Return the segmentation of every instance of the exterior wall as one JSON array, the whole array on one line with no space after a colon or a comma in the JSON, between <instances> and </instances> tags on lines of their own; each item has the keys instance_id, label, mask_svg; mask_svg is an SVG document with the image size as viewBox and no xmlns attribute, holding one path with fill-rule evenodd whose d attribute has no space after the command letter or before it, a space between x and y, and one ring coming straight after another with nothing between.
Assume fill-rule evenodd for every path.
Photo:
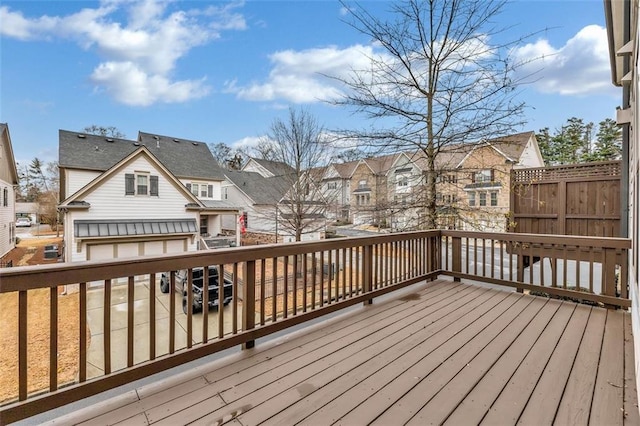
<instances>
[{"instance_id":1,"label":"exterior wall","mask_svg":"<svg viewBox=\"0 0 640 426\"><path fill-rule=\"evenodd\" d=\"M206 196L202 196L202 193L197 194L196 197L201 200L222 200L222 181L212 181L189 179L180 179L181 183L186 186L191 184L193 189L193 183L200 185L212 185L212 197L208 197L208 192Z\"/></svg>"},{"instance_id":2,"label":"exterior wall","mask_svg":"<svg viewBox=\"0 0 640 426\"><path fill-rule=\"evenodd\" d=\"M527 144L521 155L520 160L517 165L513 166L516 168L523 168L527 167L531 168L536 167L544 167L544 162L541 156L537 143L536 144L532 138Z\"/></svg>"},{"instance_id":3,"label":"exterior wall","mask_svg":"<svg viewBox=\"0 0 640 426\"><path fill-rule=\"evenodd\" d=\"M387 173L387 182L389 205L389 225L393 231L416 230L420 225L420 208L416 207L421 193L423 189L424 181L421 170L405 155L401 155Z\"/></svg>"},{"instance_id":4,"label":"exterior wall","mask_svg":"<svg viewBox=\"0 0 640 426\"><path fill-rule=\"evenodd\" d=\"M247 163L242 169L242 171L253 172L254 172L258 173L264 177L271 177L274 175L273 174L252 159L250 159Z\"/></svg>"},{"instance_id":5,"label":"exterior wall","mask_svg":"<svg viewBox=\"0 0 640 426\"><path fill-rule=\"evenodd\" d=\"M354 171L351 177L351 192L350 196L351 202L351 210L353 219L353 223L357 225L374 223L375 218L374 211L380 207L380 201L377 197L378 193L377 189L377 180L371 169L362 161ZM361 181L366 181L365 187L370 190L366 192L359 191L362 189ZM367 201L363 201L362 198L368 195Z\"/></svg>"},{"instance_id":6,"label":"exterior wall","mask_svg":"<svg viewBox=\"0 0 640 426\"><path fill-rule=\"evenodd\" d=\"M4 180L0 180L0 257L2 257L15 247L15 190L13 184ZM5 188L7 196L6 203L4 198Z\"/></svg>"},{"instance_id":7,"label":"exterior wall","mask_svg":"<svg viewBox=\"0 0 640 426\"><path fill-rule=\"evenodd\" d=\"M96 178L102 174L100 172L92 171L81 170L65 169L66 178L64 179L65 183L65 193L67 197L72 195L92 181Z\"/></svg>"},{"instance_id":8,"label":"exterior wall","mask_svg":"<svg viewBox=\"0 0 640 426\"><path fill-rule=\"evenodd\" d=\"M74 237L73 221L78 220L119 219L173 219L184 218L195 219L199 224L199 214L194 211L186 211L185 206L188 201L178 189L144 157L139 157L124 167L85 196L83 201L90 203L91 207L87 210L69 210L65 216L65 251L66 261L81 261L86 260L86 242L80 242ZM158 175L158 196L141 196L125 195L125 173L149 172L153 175ZM188 251L197 250L196 239L189 238Z\"/></svg>"},{"instance_id":9,"label":"exterior wall","mask_svg":"<svg viewBox=\"0 0 640 426\"><path fill-rule=\"evenodd\" d=\"M510 194L510 176L511 164L506 164L503 156L490 147L483 147L473 151L462 166L462 170L458 172L458 205L460 209L460 215L463 230L502 232L506 232L506 217L509 212ZM474 188L471 175L478 170L493 170L495 184L487 187ZM490 206L491 192L497 192L497 206ZM486 193L486 206L480 206L480 193ZM475 206L469 206L470 192L475 192Z\"/></svg>"},{"instance_id":10,"label":"exterior wall","mask_svg":"<svg viewBox=\"0 0 640 426\"><path fill-rule=\"evenodd\" d=\"M0 258L15 247L15 220L16 216L15 205L15 186L14 177L11 172L14 168L13 159L10 154L11 150L9 137L3 137L4 131L0 135ZM5 198L5 189L6 191L6 201Z\"/></svg>"}]
</instances>

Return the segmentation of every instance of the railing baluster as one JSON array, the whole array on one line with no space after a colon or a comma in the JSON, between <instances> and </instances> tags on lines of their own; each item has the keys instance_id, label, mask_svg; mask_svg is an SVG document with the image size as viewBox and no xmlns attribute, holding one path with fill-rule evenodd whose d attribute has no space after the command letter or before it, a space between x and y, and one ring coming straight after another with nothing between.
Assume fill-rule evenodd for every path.
<instances>
[{"instance_id":1,"label":"railing baluster","mask_svg":"<svg viewBox=\"0 0 640 426\"><path fill-rule=\"evenodd\" d=\"M79 382L86 382L87 354L87 286L86 282L79 283L79 315L80 319L79 330Z\"/></svg>"},{"instance_id":2,"label":"railing baluster","mask_svg":"<svg viewBox=\"0 0 640 426\"><path fill-rule=\"evenodd\" d=\"M187 349L192 348L193 332L193 269L189 268L187 272L186 294L187 294L186 304L187 324L187 332L186 343ZM205 275L203 275L202 280L202 289L203 293L208 291L208 277ZM184 294L182 303L185 304ZM183 288L183 293L185 291Z\"/></svg>"},{"instance_id":3,"label":"railing baluster","mask_svg":"<svg viewBox=\"0 0 640 426\"><path fill-rule=\"evenodd\" d=\"M293 257L293 311L293 315L296 315L297 313L298 298L297 297L298 290L297 286L298 270L298 255L294 254Z\"/></svg>"},{"instance_id":4,"label":"railing baluster","mask_svg":"<svg viewBox=\"0 0 640 426\"><path fill-rule=\"evenodd\" d=\"M277 264L278 262L275 256L272 260L272 295L271 299L272 305L272 313L271 317L272 323L276 322L277 316L277 304L278 292L277 283L278 279L277 270Z\"/></svg>"},{"instance_id":5,"label":"railing baluster","mask_svg":"<svg viewBox=\"0 0 640 426\"><path fill-rule=\"evenodd\" d=\"M150 293L149 302L149 346L150 360L156 359L156 274L151 272L149 280L149 289ZM105 326L105 336L106 334L106 324ZM106 290L106 283L105 285L105 292Z\"/></svg>"},{"instance_id":6,"label":"railing baluster","mask_svg":"<svg viewBox=\"0 0 640 426\"><path fill-rule=\"evenodd\" d=\"M593 291L594 283L594 247L590 246L589 249L589 290L592 294Z\"/></svg>"},{"instance_id":7,"label":"railing baluster","mask_svg":"<svg viewBox=\"0 0 640 426\"><path fill-rule=\"evenodd\" d=\"M580 259L582 252L581 247L576 246L576 257L575 264L576 262L575 269L575 275L576 287L578 291L582 288L581 284L580 267L581 263Z\"/></svg>"},{"instance_id":8,"label":"railing baluster","mask_svg":"<svg viewBox=\"0 0 640 426\"><path fill-rule=\"evenodd\" d=\"M504 240L501 239L500 242L500 279L503 280L504 278L504 269L505 265L504 260L504 253L505 247Z\"/></svg>"},{"instance_id":9,"label":"railing baluster","mask_svg":"<svg viewBox=\"0 0 640 426\"><path fill-rule=\"evenodd\" d=\"M209 303L209 274L210 276L209 266L205 265L203 269L203 283L202 306L202 343L206 343L208 340L208 325ZM218 280L218 292L224 292L224 280L221 280L219 275Z\"/></svg>"},{"instance_id":10,"label":"railing baluster","mask_svg":"<svg viewBox=\"0 0 640 426\"><path fill-rule=\"evenodd\" d=\"M58 353L58 288L59 287L55 286L50 288L50 318L49 355L49 371L50 375L49 382L49 391L51 392L56 390L58 386L57 383L57 375L58 363L57 361Z\"/></svg>"},{"instance_id":11,"label":"railing baluster","mask_svg":"<svg viewBox=\"0 0 640 426\"><path fill-rule=\"evenodd\" d=\"M327 300L327 304L331 304L332 302L332 294L333 276L332 253L330 249L327 254L327 272L328 270L327 277L328 275L327 284L327 291L328 295Z\"/></svg>"},{"instance_id":12,"label":"railing baluster","mask_svg":"<svg viewBox=\"0 0 640 426\"><path fill-rule=\"evenodd\" d=\"M218 310L217 314L218 330L218 338L224 338L224 288L220 291L220 284L221 282L223 287L224 287L225 275L225 264L218 264L218 277L219 281L218 298ZM237 296L235 285L232 288L232 298L235 299L239 296Z\"/></svg>"},{"instance_id":13,"label":"railing baluster","mask_svg":"<svg viewBox=\"0 0 640 426\"><path fill-rule=\"evenodd\" d=\"M27 374L28 370L27 359L27 353L28 343L27 336L28 324L27 320L28 310L28 298L27 291L18 291L18 367L19 397L20 402L27 399L27 389L28 381Z\"/></svg>"},{"instance_id":14,"label":"railing baluster","mask_svg":"<svg viewBox=\"0 0 640 426\"><path fill-rule=\"evenodd\" d=\"M103 307L103 346L104 368L105 374L111 374L111 295L112 283L111 279L107 279L104 284Z\"/></svg>"},{"instance_id":15,"label":"railing baluster","mask_svg":"<svg viewBox=\"0 0 640 426\"><path fill-rule=\"evenodd\" d=\"M347 283L346 273L348 265L347 266L346 257L347 250L348 249L345 248L341 249L342 257L342 291L343 299L346 299L347 297L346 283Z\"/></svg>"},{"instance_id":16,"label":"railing baluster","mask_svg":"<svg viewBox=\"0 0 640 426\"><path fill-rule=\"evenodd\" d=\"M244 272L243 277L244 281L243 286L243 305L242 326L242 330L245 331L251 330L255 328L255 261L251 260L244 263ZM256 345L254 340L248 340L243 344L243 348L248 349L252 348Z\"/></svg>"},{"instance_id":17,"label":"railing baluster","mask_svg":"<svg viewBox=\"0 0 640 426\"><path fill-rule=\"evenodd\" d=\"M316 305L316 283L317 265L316 252L312 252L312 267L311 265L312 272L312 279L311 286L312 284L311 299L311 309L315 311Z\"/></svg>"},{"instance_id":18,"label":"railing baluster","mask_svg":"<svg viewBox=\"0 0 640 426\"><path fill-rule=\"evenodd\" d=\"M529 247L529 284L533 284L534 282L534 277L533 273L534 269L534 263L535 259L534 254L534 244L530 242Z\"/></svg>"},{"instance_id":19,"label":"railing baluster","mask_svg":"<svg viewBox=\"0 0 640 426\"><path fill-rule=\"evenodd\" d=\"M175 297L176 293L175 289L176 281L176 272L171 270L169 274L170 276L169 307L169 353L172 354L175 352L175 340L176 316Z\"/></svg>"},{"instance_id":20,"label":"railing baluster","mask_svg":"<svg viewBox=\"0 0 640 426\"><path fill-rule=\"evenodd\" d=\"M232 310L232 333L235 335L238 331L238 289L238 262L233 262L233 279L232 283L233 287Z\"/></svg>"},{"instance_id":21,"label":"railing baluster","mask_svg":"<svg viewBox=\"0 0 640 426\"><path fill-rule=\"evenodd\" d=\"M135 298L134 287L134 276L128 276L127 293L127 366L130 367L134 364L134 345L135 344L134 337L134 302Z\"/></svg>"},{"instance_id":22,"label":"railing baluster","mask_svg":"<svg viewBox=\"0 0 640 426\"><path fill-rule=\"evenodd\" d=\"M289 291L288 293L289 271L289 256L283 256L284 265L283 273L284 277L283 286L283 295L282 293L283 301L282 305L283 307L283 318L288 318L288 297Z\"/></svg>"},{"instance_id":23,"label":"railing baluster","mask_svg":"<svg viewBox=\"0 0 640 426\"><path fill-rule=\"evenodd\" d=\"M265 325L265 314L266 284L266 259L260 259L260 289L261 287L260 294L260 325L263 326Z\"/></svg>"},{"instance_id":24,"label":"railing baluster","mask_svg":"<svg viewBox=\"0 0 640 426\"><path fill-rule=\"evenodd\" d=\"M563 288L566 289L567 287L568 276L567 267L568 260L567 253L567 245L563 243L563 276L562 274L563 282Z\"/></svg>"}]
</instances>

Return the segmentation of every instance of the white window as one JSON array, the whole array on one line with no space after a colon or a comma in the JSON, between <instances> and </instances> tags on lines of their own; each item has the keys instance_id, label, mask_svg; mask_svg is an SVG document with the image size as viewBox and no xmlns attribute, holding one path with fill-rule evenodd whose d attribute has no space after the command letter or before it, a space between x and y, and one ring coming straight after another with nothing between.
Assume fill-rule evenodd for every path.
<instances>
[{"instance_id":1,"label":"white window","mask_svg":"<svg viewBox=\"0 0 640 426\"><path fill-rule=\"evenodd\" d=\"M493 206L497 206L498 204L498 192L496 191L492 191L490 194L490 205Z\"/></svg>"},{"instance_id":2,"label":"white window","mask_svg":"<svg viewBox=\"0 0 640 426\"><path fill-rule=\"evenodd\" d=\"M472 191L473 192L469 192L469 206L475 206L476 204L476 193Z\"/></svg>"},{"instance_id":3,"label":"white window","mask_svg":"<svg viewBox=\"0 0 640 426\"><path fill-rule=\"evenodd\" d=\"M137 174L136 177L136 194L139 195L148 195L148 182L149 176L145 174Z\"/></svg>"},{"instance_id":4,"label":"white window","mask_svg":"<svg viewBox=\"0 0 640 426\"><path fill-rule=\"evenodd\" d=\"M204 185L204 184L200 186L200 197L202 198L206 198L208 195L207 189L207 185Z\"/></svg>"},{"instance_id":5,"label":"white window","mask_svg":"<svg viewBox=\"0 0 640 426\"><path fill-rule=\"evenodd\" d=\"M359 183L359 188L366 188L367 186L367 180L360 180Z\"/></svg>"},{"instance_id":6,"label":"white window","mask_svg":"<svg viewBox=\"0 0 640 426\"><path fill-rule=\"evenodd\" d=\"M397 186L400 187L404 187L408 186L408 176L404 175L399 175L401 176L397 176Z\"/></svg>"},{"instance_id":7,"label":"white window","mask_svg":"<svg viewBox=\"0 0 640 426\"><path fill-rule=\"evenodd\" d=\"M358 194L357 197L357 205L362 206L369 205L370 201L370 194Z\"/></svg>"},{"instance_id":8,"label":"white window","mask_svg":"<svg viewBox=\"0 0 640 426\"><path fill-rule=\"evenodd\" d=\"M480 192L479 195L479 205L482 206L486 206L487 204L487 193L485 192Z\"/></svg>"},{"instance_id":9,"label":"white window","mask_svg":"<svg viewBox=\"0 0 640 426\"><path fill-rule=\"evenodd\" d=\"M198 183L192 183L191 186L191 191L193 195L198 196L199 194L199 187L200 187Z\"/></svg>"},{"instance_id":10,"label":"white window","mask_svg":"<svg viewBox=\"0 0 640 426\"><path fill-rule=\"evenodd\" d=\"M224 187L223 190L223 199L227 200L228 198L228 187Z\"/></svg>"},{"instance_id":11,"label":"white window","mask_svg":"<svg viewBox=\"0 0 640 426\"><path fill-rule=\"evenodd\" d=\"M337 187L337 183L335 182L328 182L327 185L327 189L329 190L336 189Z\"/></svg>"}]
</instances>

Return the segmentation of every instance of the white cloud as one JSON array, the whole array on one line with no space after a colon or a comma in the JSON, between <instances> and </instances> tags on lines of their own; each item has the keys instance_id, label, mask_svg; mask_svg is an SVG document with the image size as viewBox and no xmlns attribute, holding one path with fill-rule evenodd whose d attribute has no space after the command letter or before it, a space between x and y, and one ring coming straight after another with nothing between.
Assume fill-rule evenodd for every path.
<instances>
[{"instance_id":1,"label":"white cloud","mask_svg":"<svg viewBox=\"0 0 640 426\"><path fill-rule=\"evenodd\" d=\"M533 85L536 89L544 93L552 93L564 95L605 94L618 94L610 82L610 69L606 29L597 25L589 25L582 29L563 46L557 48L552 46L548 40L541 39L533 43L526 44L513 52L516 59L525 63L517 73L520 78L528 76L535 81Z\"/></svg>"},{"instance_id":2,"label":"white cloud","mask_svg":"<svg viewBox=\"0 0 640 426\"><path fill-rule=\"evenodd\" d=\"M156 103L170 103L183 102L205 96L211 91L204 83L204 79L198 80L171 81L162 75L149 75L131 62L107 62L99 65L91 75L92 80L105 88L118 101L125 104L135 106L147 106Z\"/></svg>"},{"instance_id":3,"label":"white cloud","mask_svg":"<svg viewBox=\"0 0 640 426\"><path fill-rule=\"evenodd\" d=\"M230 147L234 149L247 149L255 147L259 144L260 141L264 139L264 135L260 137L245 137L231 143Z\"/></svg>"},{"instance_id":4,"label":"white cloud","mask_svg":"<svg viewBox=\"0 0 640 426\"><path fill-rule=\"evenodd\" d=\"M266 81L262 82L256 82L246 85L238 85L237 81L226 83L226 92L235 93L239 98L255 101L270 101L281 99L296 103L310 103L328 100L341 95L341 84L336 80L325 76L330 76L347 79L353 70L369 69L370 59L375 54L371 46L355 45L342 49L333 46L296 51L288 50L276 52L269 57L273 67Z\"/></svg>"},{"instance_id":5,"label":"white cloud","mask_svg":"<svg viewBox=\"0 0 640 426\"><path fill-rule=\"evenodd\" d=\"M0 7L0 35L27 41L59 37L74 40L83 48L90 51L94 50L104 60L91 73L91 81L120 102L130 105L146 106L158 102L170 103L186 101L204 96L210 92L210 87L206 86L204 77L190 80L172 81L172 74L179 60L195 47L203 45L220 37L221 31L246 29L246 23L242 15L233 11L243 3L230 3L220 7L210 7L203 9L168 11L171 2L151 0L135 1L105 0L96 8L86 8L76 13L59 17L25 18L22 13L12 11L6 7ZM115 21L115 12L126 11L127 22Z\"/></svg>"}]
</instances>

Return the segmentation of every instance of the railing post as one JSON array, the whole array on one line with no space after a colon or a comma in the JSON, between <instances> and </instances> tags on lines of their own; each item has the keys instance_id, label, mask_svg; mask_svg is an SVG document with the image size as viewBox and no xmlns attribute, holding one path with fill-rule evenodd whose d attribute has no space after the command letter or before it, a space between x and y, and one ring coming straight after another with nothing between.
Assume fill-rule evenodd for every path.
<instances>
[{"instance_id":1,"label":"railing post","mask_svg":"<svg viewBox=\"0 0 640 426\"><path fill-rule=\"evenodd\" d=\"M452 272L456 272L460 273L462 270L462 258L461 260L462 250L461 237L454 236L452 239ZM457 277L453 277L455 282L459 282L462 280Z\"/></svg>"},{"instance_id":2,"label":"railing post","mask_svg":"<svg viewBox=\"0 0 640 426\"><path fill-rule=\"evenodd\" d=\"M363 247L363 272L362 276L363 282L363 287L365 294L371 292L372 290L373 255L372 245L367 245ZM373 299L368 299L364 301L364 305L369 305L373 303Z\"/></svg>"},{"instance_id":3,"label":"railing post","mask_svg":"<svg viewBox=\"0 0 640 426\"><path fill-rule=\"evenodd\" d=\"M244 282L242 294L243 298L243 303L242 326L243 331L252 330L255 326L255 284L256 280L255 267L255 260L246 261L244 265ZM249 349L255 347L255 340L244 342L243 349ZM224 291L223 286L219 285L219 291ZM285 293L284 298L288 297ZM223 281L221 277L219 281Z\"/></svg>"},{"instance_id":4,"label":"railing post","mask_svg":"<svg viewBox=\"0 0 640 426\"><path fill-rule=\"evenodd\" d=\"M616 257L615 249L609 248L604 248L602 268L602 286L601 293L607 296L616 297L616 283L615 279ZM613 305L605 304L605 307L611 309L616 307Z\"/></svg>"}]
</instances>

